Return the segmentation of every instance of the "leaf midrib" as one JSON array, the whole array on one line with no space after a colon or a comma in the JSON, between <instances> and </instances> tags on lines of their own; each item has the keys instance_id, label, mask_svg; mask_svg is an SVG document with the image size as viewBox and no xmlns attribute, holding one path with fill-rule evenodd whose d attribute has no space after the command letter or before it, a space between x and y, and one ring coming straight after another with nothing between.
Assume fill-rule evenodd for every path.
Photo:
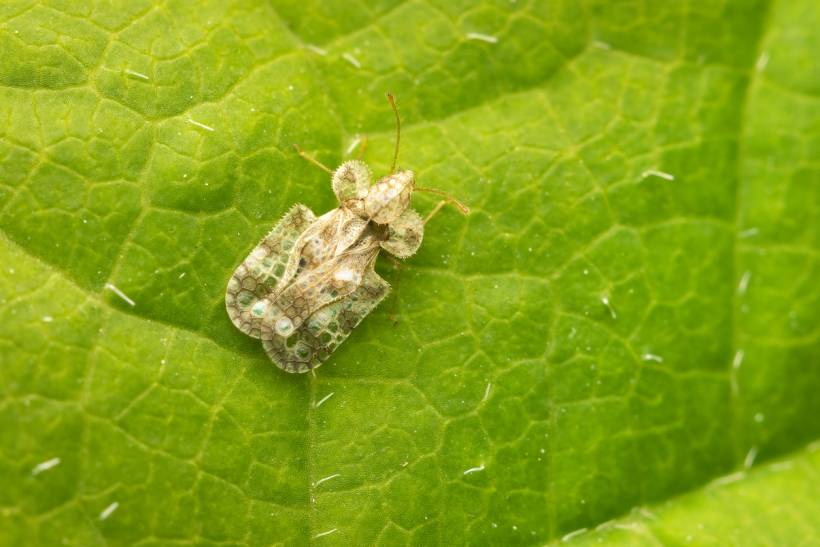
<instances>
[{"instance_id":1,"label":"leaf midrib","mask_svg":"<svg viewBox=\"0 0 820 547\"><path fill-rule=\"evenodd\" d=\"M732 261L730 282L732 290L731 337L731 354L727 362L729 399L729 422L732 426L730 432L734 449L735 463L742 462L745 453L741 443L742 420L741 401L737 388L736 378L737 372L734 366L734 358L739 350L740 340L738 310L740 306L738 301L739 295L735 285L739 277L741 220L740 215L741 208L740 202L743 191L742 172L743 174L745 124L748 117L747 109L750 96L755 85L758 73L755 69L755 64L759 56L766 37L769 18L772 11L771 1L768 1L760 17L759 31L753 44L754 54L750 59L749 73L739 106L737 137L735 141L736 162L735 169L735 190L733 218L734 227L732 243Z\"/></svg>"}]
</instances>

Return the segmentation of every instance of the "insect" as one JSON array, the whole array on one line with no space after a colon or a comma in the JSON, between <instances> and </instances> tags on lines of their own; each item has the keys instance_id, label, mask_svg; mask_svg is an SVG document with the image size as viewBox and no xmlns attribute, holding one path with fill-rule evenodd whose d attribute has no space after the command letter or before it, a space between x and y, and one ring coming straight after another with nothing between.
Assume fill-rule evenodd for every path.
<instances>
[{"instance_id":1,"label":"insect","mask_svg":"<svg viewBox=\"0 0 820 547\"><path fill-rule=\"evenodd\" d=\"M370 168L360 160L347 161L332 171L294 145L300 156L332 175L332 187L340 206L317 218L309 208L300 204L294 205L236 269L228 282L225 300L228 314L236 327L249 336L260 339L267 354L279 368L295 374L311 371L322 364L369 312L383 300L390 290L390 285L374 271L375 260L382 249L399 259L411 257L421 245L425 224L445 205L452 202L465 216L470 210L453 197L437 189L416 187L414 173L408 170L396 171L401 131L399 114L393 96L387 95L396 119L396 142L390 173L373 184ZM444 197L424 219L409 206L413 190L436 194Z\"/></svg>"}]
</instances>

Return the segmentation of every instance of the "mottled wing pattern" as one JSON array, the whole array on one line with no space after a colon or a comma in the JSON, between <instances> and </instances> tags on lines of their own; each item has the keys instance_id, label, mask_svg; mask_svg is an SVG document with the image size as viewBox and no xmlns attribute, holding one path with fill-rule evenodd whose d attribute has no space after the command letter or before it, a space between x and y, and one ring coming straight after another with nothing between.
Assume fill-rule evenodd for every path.
<instances>
[{"instance_id":1,"label":"mottled wing pattern","mask_svg":"<svg viewBox=\"0 0 820 547\"><path fill-rule=\"evenodd\" d=\"M321 235L327 228L329 224L334 224L334 218L339 209L335 209L319 217L302 232L297 239L289 256L284 272L278 283L278 289L283 289L290 280L305 268L313 268L323 261L324 246L320 246L316 251L311 250L320 242Z\"/></svg>"},{"instance_id":2,"label":"mottled wing pattern","mask_svg":"<svg viewBox=\"0 0 820 547\"><path fill-rule=\"evenodd\" d=\"M369 268L359 286L353 293L320 309L310 316L295 333L286 339L271 332L263 334L263 346L271 359L279 368L292 373L303 373L316 368L322 364L329 356L347 337L366 315L370 313L389 292L389 284Z\"/></svg>"},{"instance_id":3,"label":"mottled wing pattern","mask_svg":"<svg viewBox=\"0 0 820 547\"><path fill-rule=\"evenodd\" d=\"M381 247L391 254L402 259L412 256L418 249L422 242L424 227L424 222L418 213L411 208L407 208L397 220L389 224L388 229L388 238L380 243Z\"/></svg>"},{"instance_id":4,"label":"mottled wing pattern","mask_svg":"<svg viewBox=\"0 0 820 547\"><path fill-rule=\"evenodd\" d=\"M257 339L261 336L261 327L262 313L253 313L273 290L284 274L294 244L299 237L317 218L305 205L298 204L291 208L264 239L255 247L242 264L237 267L228 283L225 300L228 314L235 326L245 333Z\"/></svg>"},{"instance_id":5,"label":"mottled wing pattern","mask_svg":"<svg viewBox=\"0 0 820 547\"><path fill-rule=\"evenodd\" d=\"M277 330L275 334L288 336L315 312L333 302L354 292L364 279L368 270L372 270L374 261L380 249L378 242L373 233L368 231L353 245L340 254L329 259L312 269L301 272L282 290L269 295L266 307L264 324L271 325ZM263 325L262 338L267 336Z\"/></svg>"},{"instance_id":6,"label":"mottled wing pattern","mask_svg":"<svg viewBox=\"0 0 820 547\"><path fill-rule=\"evenodd\" d=\"M367 221L358 217L345 208L337 208L321 216L310 227L306 229L296 242L290 263L289 263L283 280L289 282L293 276L304 270L308 270L316 267L331 259L356 242L367 226ZM280 283L280 288L284 288L284 283Z\"/></svg>"}]
</instances>

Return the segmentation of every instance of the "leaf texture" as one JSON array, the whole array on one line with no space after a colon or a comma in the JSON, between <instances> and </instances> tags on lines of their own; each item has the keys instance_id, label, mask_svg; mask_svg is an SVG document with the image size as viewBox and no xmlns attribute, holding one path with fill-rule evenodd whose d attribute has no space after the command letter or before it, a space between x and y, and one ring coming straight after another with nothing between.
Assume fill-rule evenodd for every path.
<instances>
[{"instance_id":1,"label":"leaf texture","mask_svg":"<svg viewBox=\"0 0 820 547\"><path fill-rule=\"evenodd\" d=\"M723 504L698 492L713 480L742 469L751 449L760 463L789 454L799 462L784 479L762 477L735 487L745 508L809 524L814 509L778 493L761 509L770 489L817 480L816 459L805 447L820 437L820 231L820 71L818 67L820 8L809 0L475 2L434 0L219 2L5 1L0 8L0 504L0 545L541 545L628 514L633 507L674 503L657 524L671 541L687 518L703 517L717 543L742 543L765 527L771 542L796 543L817 526L785 531L771 520L723 513ZM364 157L378 177L390 167L394 123L383 93L397 96L404 121L400 166L415 170L419 184L451 191L474 210L468 219L446 209L427 225L424 244L400 271L381 263L379 273L399 289L360 325L314 378L288 376L272 367L257 342L234 329L224 310L224 290L231 272L284 212L299 201L320 214L337 203L326 176L291 152L294 142L334 167L356 153L356 140L369 139ZM436 201L420 194L414 202L425 213Z\"/></svg>"}]
</instances>

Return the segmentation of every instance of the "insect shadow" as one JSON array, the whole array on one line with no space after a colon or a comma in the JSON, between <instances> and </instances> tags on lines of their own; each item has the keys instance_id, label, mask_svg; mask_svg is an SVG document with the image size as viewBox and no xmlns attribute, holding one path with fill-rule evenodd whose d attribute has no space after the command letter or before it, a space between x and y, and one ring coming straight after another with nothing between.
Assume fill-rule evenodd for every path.
<instances>
[{"instance_id":1,"label":"insect shadow","mask_svg":"<svg viewBox=\"0 0 820 547\"><path fill-rule=\"evenodd\" d=\"M397 259L404 259L413 255L421 245L425 224L447 204L452 204L466 216L470 210L454 197L440 190L416 186L414 173L409 170L396 171L401 133L400 118L394 97L388 93L387 97L396 119L395 149L389 174L373 183L370 168L358 159L344 162L334 171L293 145L301 157L331 175L332 187L340 206L318 217L305 205L295 204L234 271L228 283L225 299L228 315L236 327L249 336L261 339L264 349L276 366L288 372L297 373L312 371L323 363L361 321L383 300L390 290L389 284L374 271L375 260L382 249ZM444 197L423 219L410 205L413 191L427 192Z\"/></svg>"}]
</instances>

